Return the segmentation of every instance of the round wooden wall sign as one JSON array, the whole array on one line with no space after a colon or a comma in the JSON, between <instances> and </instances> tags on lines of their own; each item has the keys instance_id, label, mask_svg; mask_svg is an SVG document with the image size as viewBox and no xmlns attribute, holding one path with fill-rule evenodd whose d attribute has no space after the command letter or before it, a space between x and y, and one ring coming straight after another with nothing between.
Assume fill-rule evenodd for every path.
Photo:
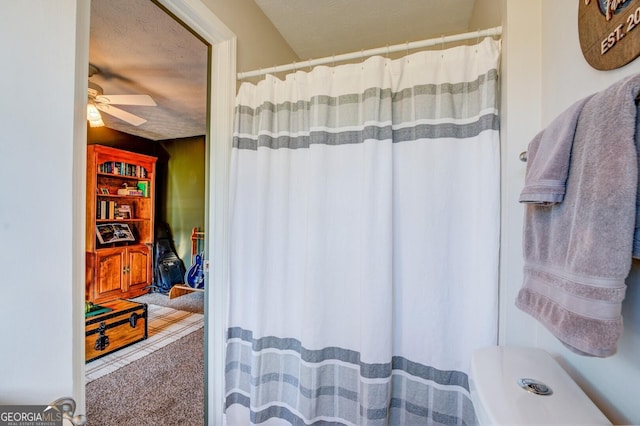
<instances>
[{"instance_id":1,"label":"round wooden wall sign","mask_svg":"<svg viewBox=\"0 0 640 426\"><path fill-rule=\"evenodd\" d=\"M621 67L632 61L640 55L640 0L579 0L578 23L580 45L585 58L590 65L599 70L609 70Z\"/></svg>"}]
</instances>

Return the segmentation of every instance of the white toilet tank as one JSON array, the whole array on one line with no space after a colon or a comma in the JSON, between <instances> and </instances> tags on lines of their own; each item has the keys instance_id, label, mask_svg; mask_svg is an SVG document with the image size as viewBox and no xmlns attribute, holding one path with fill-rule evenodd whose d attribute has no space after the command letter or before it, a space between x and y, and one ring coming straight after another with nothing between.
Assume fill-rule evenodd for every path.
<instances>
[{"instance_id":1,"label":"white toilet tank","mask_svg":"<svg viewBox=\"0 0 640 426\"><path fill-rule=\"evenodd\" d=\"M470 378L470 391L479 424L504 425L525 425L529 424L542 425L612 425L609 421L570 377L566 371L546 352L541 349L497 346L480 349L473 354Z\"/></svg>"}]
</instances>

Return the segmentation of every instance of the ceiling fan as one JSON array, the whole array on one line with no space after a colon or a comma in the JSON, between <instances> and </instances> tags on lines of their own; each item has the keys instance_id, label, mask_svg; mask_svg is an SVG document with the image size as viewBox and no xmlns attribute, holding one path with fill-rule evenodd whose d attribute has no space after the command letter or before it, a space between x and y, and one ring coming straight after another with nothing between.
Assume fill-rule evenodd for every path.
<instances>
[{"instance_id":1,"label":"ceiling fan","mask_svg":"<svg viewBox=\"0 0 640 426\"><path fill-rule=\"evenodd\" d=\"M114 106L115 105L157 106L156 102L148 95L132 95L128 94L114 95L105 95L102 87L93 82L89 81L88 86L87 118L91 127L99 127L104 125L100 112L101 111L128 123L134 126L138 126L146 122L147 120L128 112ZM101 72L96 66L89 64L89 77Z\"/></svg>"}]
</instances>

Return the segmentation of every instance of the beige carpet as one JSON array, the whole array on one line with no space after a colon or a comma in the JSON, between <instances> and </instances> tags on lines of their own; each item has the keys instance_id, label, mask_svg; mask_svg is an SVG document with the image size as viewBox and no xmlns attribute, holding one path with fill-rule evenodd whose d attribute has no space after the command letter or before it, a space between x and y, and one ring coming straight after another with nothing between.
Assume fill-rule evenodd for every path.
<instances>
[{"instance_id":1,"label":"beige carpet","mask_svg":"<svg viewBox=\"0 0 640 426\"><path fill-rule=\"evenodd\" d=\"M148 339L139 342L86 364L85 369L86 384L113 372L162 348L200 329L204 326L204 315L200 313L189 312L168 307L148 304Z\"/></svg>"},{"instance_id":2,"label":"beige carpet","mask_svg":"<svg viewBox=\"0 0 640 426\"><path fill-rule=\"evenodd\" d=\"M204 313L204 306L205 292L193 292L170 300L167 294L157 293L150 293L130 300L140 303L154 304L155 305L164 306L179 310L200 313Z\"/></svg>"},{"instance_id":3,"label":"beige carpet","mask_svg":"<svg viewBox=\"0 0 640 426\"><path fill-rule=\"evenodd\" d=\"M166 346L147 356L89 383L86 388L86 410L88 426L172 426L197 426L204 425L204 332L202 328Z\"/></svg>"}]
</instances>

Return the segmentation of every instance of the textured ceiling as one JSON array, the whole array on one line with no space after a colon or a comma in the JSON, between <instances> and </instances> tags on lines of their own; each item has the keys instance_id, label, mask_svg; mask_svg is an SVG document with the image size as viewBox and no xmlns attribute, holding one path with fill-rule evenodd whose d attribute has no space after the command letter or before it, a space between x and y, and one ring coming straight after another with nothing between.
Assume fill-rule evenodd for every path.
<instances>
[{"instance_id":1,"label":"textured ceiling","mask_svg":"<svg viewBox=\"0 0 640 426\"><path fill-rule=\"evenodd\" d=\"M161 140L204 135L206 131L207 77L208 47L150 0L91 0L90 47L89 53L90 63L98 67L102 72L93 76L89 80L102 86L105 95L126 94L149 94L156 102L158 107L140 106L117 106L149 121L135 127L102 112L106 127L152 140Z\"/></svg>"},{"instance_id":2,"label":"textured ceiling","mask_svg":"<svg viewBox=\"0 0 640 426\"><path fill-rule=\"evenodd\" d=\"M150 0L91 0L90 45L89 62L101 69L101 73L91 77L91 81L102 86L105 94L148 94L157 102L157 107L117 106L149 121L138 126L133 126L103 113L106 127L152 140L167 140L202 135L206 133L208 47ZM254 0L302 60L316 58L468 31L468 23L476 0ZM239 10L250 0L219 0L237 3Z\"/></svg>"},{"instance_id":3,"label":"textured ceiling","mask_svg":"<svg viewBox=\"0 0 640 426\"><path fill-rule=\"evenodd\" d=\"M254 0L273 23L301 60L317 58L407 42L468 31L468 24L476 0L303 0Z\"/></svg>"}]
</instances>

